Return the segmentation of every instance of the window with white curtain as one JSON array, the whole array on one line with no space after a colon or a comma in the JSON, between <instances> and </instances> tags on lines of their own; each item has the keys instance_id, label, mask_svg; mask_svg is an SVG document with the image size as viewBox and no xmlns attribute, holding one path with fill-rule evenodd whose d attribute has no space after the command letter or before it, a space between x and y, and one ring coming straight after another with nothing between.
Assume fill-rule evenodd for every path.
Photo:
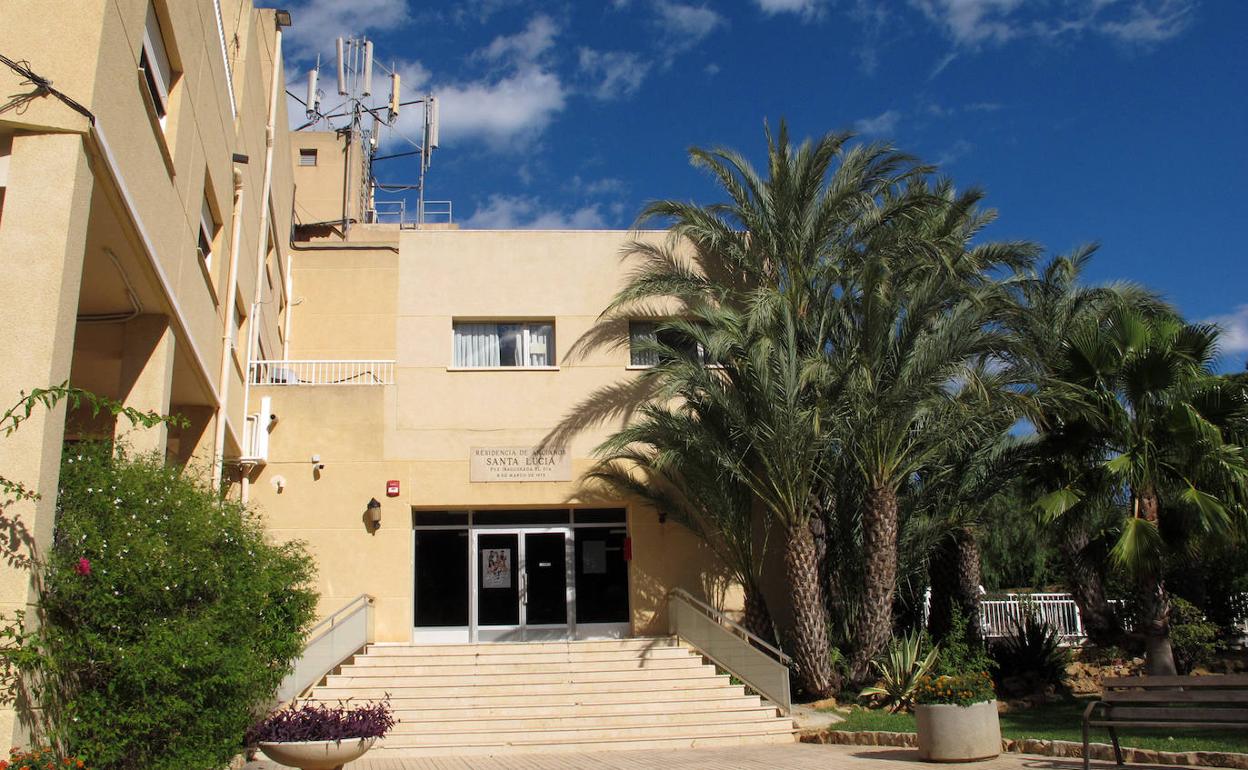
<instances>
[{"instance_id":1,"label":"window with white curtain","mask_svg":"<svg viewBox=\"0 0 1248 770\"><path fill-rule=\"evenodd\" d=\"M630 366L639 367L656 366L660 360L661 350L654 347L656 344L678 352L682 355L706 363L706 356L700 344L686 334L678 330L665 327L662 322L644 321L629 321L630 350Z\"/></svg>"},{"instance_id":2,"label":"window with white curtain","mask_svg":"<svg viewBox=\"0 0 1248 770\"><path fill-rule=\"evenodd\" d=\"M555 366L554 329L552 322L492 322L458 321L453 323L454 345L453 366L475 368L537 367Z\"/></svg>"}]
</instances>

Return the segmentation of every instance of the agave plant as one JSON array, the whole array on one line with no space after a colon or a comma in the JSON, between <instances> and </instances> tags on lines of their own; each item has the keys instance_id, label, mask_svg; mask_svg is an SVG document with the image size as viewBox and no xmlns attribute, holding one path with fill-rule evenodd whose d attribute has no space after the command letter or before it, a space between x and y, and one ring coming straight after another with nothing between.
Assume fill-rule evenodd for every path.
<instances>
[{"instance_id":1,"label":"agave plant","mask_svg":"<svg viewBox=\"0 0 1248 770\"><path fill-rule=\"evenodd\" d=\"M932 673L939 656L939 647L935 644L924 656L922 652L924 637L923 631L917 629L895 640L890 645L884 658L872 661L872 665L880 677L878 684L861 690L860 697L880 696L883 704L889 708L890 714L911 707L918 682Z\"/></svg>"}]
</instances>

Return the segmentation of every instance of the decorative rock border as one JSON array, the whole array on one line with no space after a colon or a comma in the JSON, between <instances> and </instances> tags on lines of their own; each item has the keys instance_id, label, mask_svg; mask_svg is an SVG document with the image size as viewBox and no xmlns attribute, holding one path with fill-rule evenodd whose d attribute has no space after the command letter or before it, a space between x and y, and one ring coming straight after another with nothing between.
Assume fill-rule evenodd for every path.
<instances>
[{"instance_id":1,"label":"decorative rock border","mask_svg":"<svg viewBox=\"0 0 1248 770\"><path fill-rule=\"evenodd\" d=\"M1210 751L1172 752L1123 747L1124 760L1129 763L1233 768L1237 770L1248 770L1248 754ZM901 747L917 748L917 734L900 732L827 730L802 733L798 738L805 743ZM1082 742L1040 739L1002 739L1002 751L1007 752L1069 758L1082 758ZM1091 743L1089 747L1092 760L1115 761L1111 744Z\"/></svg>"}]
</instances>

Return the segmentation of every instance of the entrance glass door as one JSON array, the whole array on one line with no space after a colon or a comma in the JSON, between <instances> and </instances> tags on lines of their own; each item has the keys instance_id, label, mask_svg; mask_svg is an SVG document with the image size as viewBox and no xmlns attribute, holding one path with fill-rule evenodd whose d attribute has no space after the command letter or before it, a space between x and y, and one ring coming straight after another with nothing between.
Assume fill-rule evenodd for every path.
<instances>
[{"instance_id":1,"label":"entrance glass door","mask_svg":"<svg viewBox=\"0 0 1248 770\"><path fill-rule=\"evenodd\" d=\"M569 553L574 544L568 528L544 529L536 531L475 531L476 580L475 578L477 641L517 641L568 638L570 628Z\"/></svg>"}]
</instances>

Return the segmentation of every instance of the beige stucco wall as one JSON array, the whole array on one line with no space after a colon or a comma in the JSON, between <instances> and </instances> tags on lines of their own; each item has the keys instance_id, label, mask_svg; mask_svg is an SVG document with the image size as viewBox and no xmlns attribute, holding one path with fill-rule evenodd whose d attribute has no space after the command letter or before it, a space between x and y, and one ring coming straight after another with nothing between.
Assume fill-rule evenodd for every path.
<instances>
[{"instance_id":1,"label":"beige stucco wall","mask_svg":"<svg viewBox=\"0 0 1248 770\"><path fill-rule=\"evenodd\" d=\"M152 116L137 67L149 0L80 3L61 0L5 0L0 5L0 51L22 61L93 115L95 124L53 96L37 93L8 67L0 67L0 88L4 101L30 94L19 107L0 112L0 133L7 136L9 174L0 213L0 259L22 279L5 282L0 322L7 332L0 341L0 396L8 407L22 391L70 380L137 407L191 413L197 424L184 435L177 458L207 462L213 450L215 410L225 401L225 453L238 456L244 416L244 353L233 357L224 382L219 371L229 315L236 301L248 309L257 295L263 304L251 320L269 350L281 349L279 330L293 189L284 98L277 99L270 237L262 233L262 200L269 98L278 44L273 10L254 10L249 0L222 0L223 31L213 3L154 0L173 66L178 71L169 94L169 112L163 129ZM40 412L15 435L0 441L0 474L40 491L42 501L9 506L5 516L21 520L29 536L22 549L38 550L49 543L65 421L64 411ZM30 602L29 573L6 566L0 570L0 612L8 614ZM205 271L196 251L200 212L206 193L219 226L212 263ZM226 287L237 171L245 194L239 214L238 284L231 298ZM132 437L138 446L160 451L165 443L163 428ZM0 735L14 735L11 712L0 711ZM81 323L82 315L117 314L118 319ZM277 280L269 291L263 267L266 258ZM235 85L232 109L227 69ZM248 163L235 163L234 154L248 155Z\"/></svg>"},{"instance_id":2,"label":"beige stucco wall","mask_svg":"<svg viewBox=\"0 0 1248 770\"><path fill-rule=\"evenodd\" d=\"M534 446L596 389L631 380L627 350L597 350L573 359L569 351L589 329L628 275L620 250L633 233L614 231L403 231L397 253L380 244L369 250L298 251L293 264L293 293L302 300L292 311L291 358L395 359L395 386L254 388L254 397L269 396L279 420L271 435L270 457L250 491L276 537L304 540L318 559L322 614L331 611L362 592L377 595L377 635L383 641L406 641L411 635L413 583L411 508L625 506L633 552L630 574L631 615L634 634L665 633L664 594L678 585L730 609L740 609L739 592L726 584L722 569L692 533L631 500L604 500L587 493L576 479L591 466L591 451L620 421L597 426L571 440L573 482L469 482L469 451L473 446ZM554 319L556 370L455 371L452 365L452 321L459 319ZM373 496L383 502L381 530L370 535L365 523L365 505ZM401 480L401 497L385 498L385 482ZM326 470L314 475L310 458L319 454Z\"/></svg>"}]
</instances>

